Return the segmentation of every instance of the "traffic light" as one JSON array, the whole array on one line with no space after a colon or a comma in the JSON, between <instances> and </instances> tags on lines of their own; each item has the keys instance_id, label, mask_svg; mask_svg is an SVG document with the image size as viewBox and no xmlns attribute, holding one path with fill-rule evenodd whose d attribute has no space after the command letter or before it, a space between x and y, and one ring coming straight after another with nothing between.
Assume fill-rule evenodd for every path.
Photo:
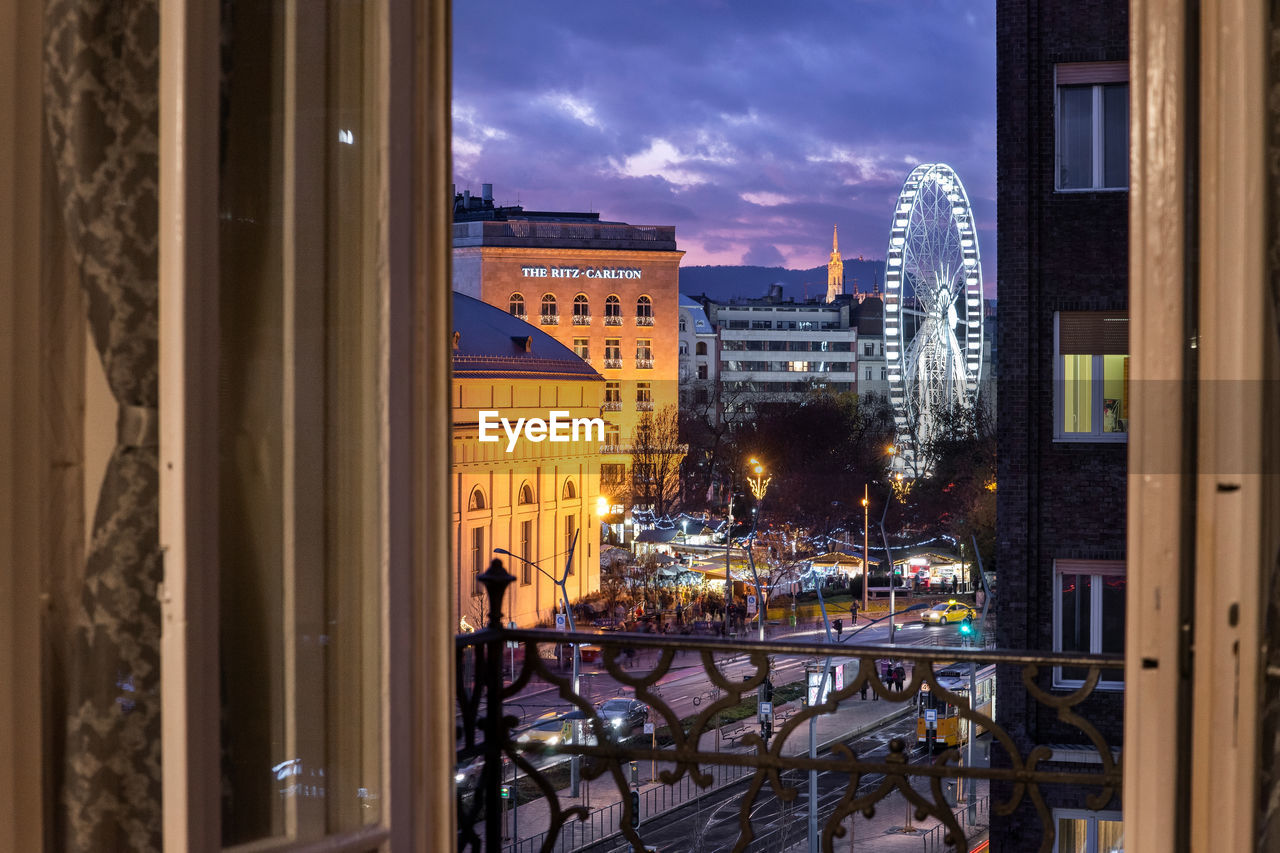
<instances>
[{"instance_id":1,"label":"traffic light","mask_svg":"<svg viewBox=\"0 0 1280 853\"><path fill-rule=\"evenodd\" d=\"M770 678L766 678L763 685L763 697L764 701L771 702L773 701L774 686Z\"/></svg>"},{"instance_id":2,"label":"traffic light","mask_svg":"<svg viewBox=\"0 0 1280 853\"><path fill-rule=\"evenodd\" d=\"M959 633L964 636L971 636L973 633L973 626L971 617L966 616L959 625Z\"/></svg>"},{"instance_id":3,"label":"traffic light","mask_svg":"<svg viewBox=\"0 0 1280 853\"><path fill-rule=\"evenodd\" d=\"M640 795L638 790L633 790L630 792L631 810L631 828L637 828L640 824Z\"/></svg>"},{"instance_id":4,"label":"traffic light","mask_svg":"<svg viewBox=\"0 0 1280 853\"><path fill-rule=\"evenodd\" d=\"M767 718L761 721L761 735L766 744L772 736L772 718Z\"/></svg>"}]
</instances>

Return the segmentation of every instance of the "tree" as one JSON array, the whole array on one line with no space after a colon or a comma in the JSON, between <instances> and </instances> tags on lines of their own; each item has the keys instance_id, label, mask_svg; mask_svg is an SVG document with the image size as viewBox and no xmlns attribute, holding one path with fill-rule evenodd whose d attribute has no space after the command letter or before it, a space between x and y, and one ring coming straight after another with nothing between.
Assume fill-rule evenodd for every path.
<instances>
[{"instance_id":1,"label":"tree","mask_svg":"<svg viewBox=\"0 0 1280 853\"><path fill-rule=\"evenodd\" d=\"M632 460L630 484L632 505L651 508L659 515L666 515L679 495L681 464L688 447L680 441L679 419L676 407L669 405L656 413L644 412L633 433L631 456Z\"/></svg>"},{"instance_id":2,"label":"tree","mask_svg":"<svg viewBox=\"0 0 1280 853\"><path fill-rule=\"evenodd\" d=\"M993 568L995 544L996 467L997 447L993 420L983 406L971 410L957 410L941 418L929 442L922 449L931 463L931 475L915 482L910 497L910 510L916 524L951 533L968 546L976 539L986 568Z\"/></svg>"}]
</instances>

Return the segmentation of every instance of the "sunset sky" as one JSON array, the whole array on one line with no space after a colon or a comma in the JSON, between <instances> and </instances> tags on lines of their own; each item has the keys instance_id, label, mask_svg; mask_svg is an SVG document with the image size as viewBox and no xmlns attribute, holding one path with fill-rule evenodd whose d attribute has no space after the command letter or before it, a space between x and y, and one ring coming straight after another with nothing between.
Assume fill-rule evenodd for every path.
<instances>
[{"instance_id":1,"label":"sunset sky","mask_svg":"<svg viewBox=\"0 0 1280 853\"><path fill-rule=\"evenodd\" d=\"M675 227L685 264L751 264L805 268L827 263L832 224L839 224L842 255L884 258L892 205L908 172L920 162L948 162L964 181L977 218L986 290L995 284L995 19L991 0L833 0L826 2L707 0L518 3L494 0L454 3L454 174L458 192L492 182L496 202L534 209L599 211L604 219Z\"/></svg>"}]
</instances>

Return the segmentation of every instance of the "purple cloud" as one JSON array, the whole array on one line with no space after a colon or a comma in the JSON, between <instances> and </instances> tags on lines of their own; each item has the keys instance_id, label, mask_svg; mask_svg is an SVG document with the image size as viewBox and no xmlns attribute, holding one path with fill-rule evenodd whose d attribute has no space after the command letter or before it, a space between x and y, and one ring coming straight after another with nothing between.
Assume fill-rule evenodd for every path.
<instances>
[{"instance_id":1,"label":"purple cloud","mask_svg":"<svg viewBox=\"0 0 1280 853\"><path fill-rule=\"evenodd\" d=\"M496 201L543 209L596 210L603 218L675 226L686 264L737 263L766 256L787 267L806 268L826 263L832 222L839 224L842 254L884 257L891 211L904 178L920 162L947 162L964 181L975 211L988 291L995 282L995 49L994 3L945 0L916 5L887 0L776 3L771 0L621 3L550 0L536 4L458 3L454 9L454 175L460 190L493 182Z\"/></svg>"}]
</instances>

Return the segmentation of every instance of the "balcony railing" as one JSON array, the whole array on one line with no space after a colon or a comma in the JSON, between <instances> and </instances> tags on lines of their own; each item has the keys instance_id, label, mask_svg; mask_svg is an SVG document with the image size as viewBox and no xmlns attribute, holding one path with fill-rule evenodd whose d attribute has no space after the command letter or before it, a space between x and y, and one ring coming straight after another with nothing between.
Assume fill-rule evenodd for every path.
<instances>
[{"instance_id":1,"label":"balcony railing","mask_svg":"<svg viewBox=\"0 0 1280 853\"><path fill-rule=\"evenodd\" d=\"M522 321L527 321L528 316L526 312L511 312L512 316Z\"/></svg>"},{"instance_id":2,"label":"balcony railing","mask_svg":"<svg viewBox=\"0 0 1280 853\"><path fill-rule=\"evenodd\" d=\"M650 412L654 410L654 405L652 400L641 400L636 402L636 411L645 412Z\"/></svg>"},{"instance_id":3,"label":"balcony railing","mask_svg":"<svg viewBox=\"0 0 1280 853\"><path fill-rule=\"evenodd\" d=\"M540 314L540 321L541 325L559 325L559 314Z\"/></svg>"},{"instance_id":4,"label":"balcony railing","mask_svg":"<svg viewBox=\"0 0 1280 853\"><path fill-rule=\"evenodd\" d=\"M638 315L636 318L636 326L654 326L654 317L651 315Z\"/></svg>"},{"instance_id":5,"label":"balcony railing","mask_svg":"<svg viewBox=\"0 0 1280 853\"><path fill-rule=\"evenodd\" d=\"M605 401L602 405L602 410L614 412L621 411L622 406L620 401Z\"/></svg>"},{"instance_id":6,"label":"balcony railing","mask_svg":"<svg viewBox=\"0 0 1280 853\"><path fill-rule=\"evenodd\" d=\"M613 315L605 315L605 326L619 326L623 325L621 316Z\"/></svg>"},{"instance_id":7,"label":"balcony railing","mask_svg":"<svg viewBox=\"0 0 1280 853\"><path fill-rule=\"evenodd\" d=\"M654 360L651 358L636 358L636 369L653 369L654 365Z\"/></svg>"},{"instance_id":8,"label":"balcony railing","mask_svg":"<svg viewBox=\"0 0 1280 853\"><path fill-rule=\"evenodd\" d=\"M578 326L590 326L592 319L590 315L573 314L573 325Z\"/></svg>"},{"instance_id":9,"label":"balcony railing","mask_svg":"<svg viewBox=\"0 0 1280 853\"><path fill-rule=\"evenodd\" d=\"M851 820L857 838L865 838L861 821L877 812L914 817L924 850L970 851L995 816L1038 814L1043 832L1018 849L1053 850L1055 827L1045 790L1059 785L1085 791L1089 808L1104 809L1120 789L1121 770L1112 748L1084 711L1099 706L1095 687L1105 673L1123 668L1123 657L956 647L799 642L631 633L587 634L504 628L503 594L514 579L497 559L479 579L487 590L487 627L456 638L459 851L643 850L660 836L693 838L706 826L705 798L722 791L720 810L731 809L737 824L719 825L716 843L736 843L735 849L791 849L804 843L808 822L793 808L778 821L760 823L798 797L811 771L822 774L841 796L817 797L818 844L828 852ZM1076 760L1053 764L1059 746L1030 745L982 698L992 693L995 679L1019 681L1028 701L1077 731ZM652 727L634 721L607 724L594 701L616 693L641 701ZM988 767L962 758L961 745L970 726L980 726L994 756ZM1051 692L1049 673L1057 666L1084 670L1084 686L1067 692ZM801 702L806 672L832 686L838 666L845 678L817 703ZM771 726L756 722L758 709L742 720L768 678L773 688ZM573 643L591 654L579 690L568 673ZM905 671L897 685L880 677L879 661L887 657L900 662ZM843 731L843 724L873 716L876 724ZM893 736L879 723L906 717ZM963 785L964 803L952 803L955 783ZM933 732L946 743L921 739L920 731ZM970 685L977 685L978 704L970 703ZM865 701L867 691L884 703ZM639 788L640 773L651 783ZM723 726L722 714L737 720Z\"/></svg>"},{"instance_id":10,"label":"balcony railing","mask_svg":"<svg viewBox=\"0 0 1280 853\"><path fill-rule=\"evenodd\" d=\"M622 369L622 359L618 358L610 358L606 357L604 360L604 367L607 369Z\"/></svg>"}]
</instances>

